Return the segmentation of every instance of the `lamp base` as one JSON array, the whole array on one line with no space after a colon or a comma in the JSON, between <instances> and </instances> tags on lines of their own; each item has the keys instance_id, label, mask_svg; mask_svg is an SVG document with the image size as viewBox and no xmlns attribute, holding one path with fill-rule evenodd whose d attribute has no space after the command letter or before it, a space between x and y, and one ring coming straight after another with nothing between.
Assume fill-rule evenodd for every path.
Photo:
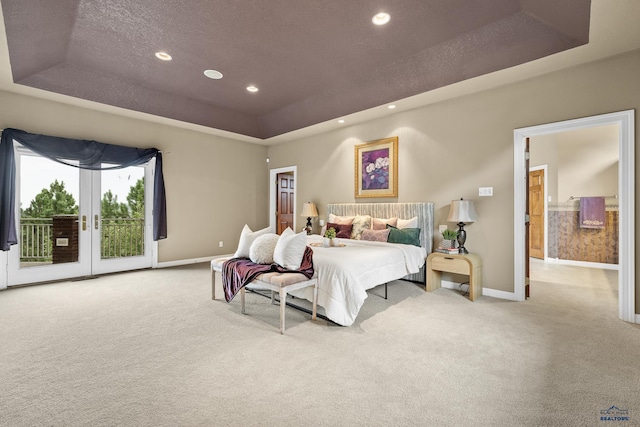
<instances>
[{"instance_id":1,"label":"lamp base","mask_svg":"<svg viewBox=\"0 0 640 427\"><path fill-rule=\"evenodd\" d=\"M311 235L312 234L312 230L311 217L308 217L307 219L307 223L305 227L306 233L307 235Z\"/></svg>"},{"instance_id":2,"label":"lamp base","mask_svg":"<svg viewBox=\"0 0 640 427\"><path fill-rule=\"evenodd\" d=\"M464 243L466 242L466 232L464 229L464 223L461 222L457 224L459 227L457 239L459 250L458 252L461 254L469 254L468 250L464 247Z\"/></svg>"}]
</instances>

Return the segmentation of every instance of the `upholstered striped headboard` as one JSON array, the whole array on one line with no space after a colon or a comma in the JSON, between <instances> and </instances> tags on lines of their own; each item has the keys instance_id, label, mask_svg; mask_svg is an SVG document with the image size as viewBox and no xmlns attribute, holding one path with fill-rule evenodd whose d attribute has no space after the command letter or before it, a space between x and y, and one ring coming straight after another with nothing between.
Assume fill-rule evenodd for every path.
<instances>
[{"instance_id":1,"label":"upholstered striped headboard","mask_svg":"<svg viewBox=\"0 0 640 427\"><path fill-rule=\"evenodd\" d=\"M420 243L426 250L428 254L432 252L433 245L434 215L434 204L430 202L417 202L413 203L351 203L327 204L327 220L329 214L342 216L369 215L376 218L389 218L396 217L402 219L410 219L414 217L418 217L418 226L420 229ZM419 273L408 275L405 279L414 281L425 282L425 268L423 267Z\"/></svg>"}]
</instances>

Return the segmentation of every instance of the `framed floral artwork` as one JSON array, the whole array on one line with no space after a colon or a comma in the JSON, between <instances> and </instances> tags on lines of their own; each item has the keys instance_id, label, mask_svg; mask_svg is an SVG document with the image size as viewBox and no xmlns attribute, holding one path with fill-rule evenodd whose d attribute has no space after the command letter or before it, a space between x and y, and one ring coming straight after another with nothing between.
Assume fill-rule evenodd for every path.
<instances>
[{"instance_id":1,"label":"framed floral artwork","mask_svg":"<svg viewBox=\"0 0 640 427\"><path fill-rule=\"evenodd\" d=\"M398 153L398 137L390 137L355 146L355 198L364 198L385 197L394 198L398 196L398 165L397 159Z\"/></svg>"}]
</instances>

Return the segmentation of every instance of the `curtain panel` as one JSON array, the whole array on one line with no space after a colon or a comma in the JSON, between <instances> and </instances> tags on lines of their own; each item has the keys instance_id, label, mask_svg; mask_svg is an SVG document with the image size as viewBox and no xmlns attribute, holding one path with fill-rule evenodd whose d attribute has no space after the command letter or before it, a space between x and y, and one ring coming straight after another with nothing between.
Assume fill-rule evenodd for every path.
<instances>
[{"instance_id":1,"label":"curtain panel","mask_svg":"<svg viewBox=\"0 0 640 427\"><path fill-rule=\"evenodd\" d=\"M167 237L166 204L164 182L162 168L162 156L159 150L152 148L143 149L102 143L90 140L82 140L33 134L21 130L8 128L3 130L0 142L0 250L7 251L11 245L17 244L16 222L15 215L15 178L16 168L13 141L20 143L34 152L42 156L66 165L78 168L94 170L102 170L117 169L143 164L156 157L153 196L153 237L156 241Z\"/></svg>"}]
</instances>

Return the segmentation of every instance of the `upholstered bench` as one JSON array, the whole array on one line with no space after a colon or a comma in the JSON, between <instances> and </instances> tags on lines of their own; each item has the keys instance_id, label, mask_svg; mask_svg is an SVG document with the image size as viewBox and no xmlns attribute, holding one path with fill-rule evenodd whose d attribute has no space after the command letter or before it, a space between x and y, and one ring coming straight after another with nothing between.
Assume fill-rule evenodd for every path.
<instances>
[{"instance_id":1,"label":"upholstered bench","mask_svg":"<svg viewBox=\"0 0 640 427\"><path fill-rule=\"evenodd\" d=\"M251 289L262 290L270 290L273 304L275 292L278 292L280 299L280 333L284 335L285 327L285 315L286 297L288 292L313 285L312 319L316 321L317 303L317 278L308 279L304 274L292 272L288 273L268 272L259 275L249 284ZM212 299L215 301L216 273L222 273L222 264L230 258L218 258L211 261L211 265ZM245 306L245 288L243 287L240 291L242 313L246 315Z\"/></svg>"}]
</instances>

